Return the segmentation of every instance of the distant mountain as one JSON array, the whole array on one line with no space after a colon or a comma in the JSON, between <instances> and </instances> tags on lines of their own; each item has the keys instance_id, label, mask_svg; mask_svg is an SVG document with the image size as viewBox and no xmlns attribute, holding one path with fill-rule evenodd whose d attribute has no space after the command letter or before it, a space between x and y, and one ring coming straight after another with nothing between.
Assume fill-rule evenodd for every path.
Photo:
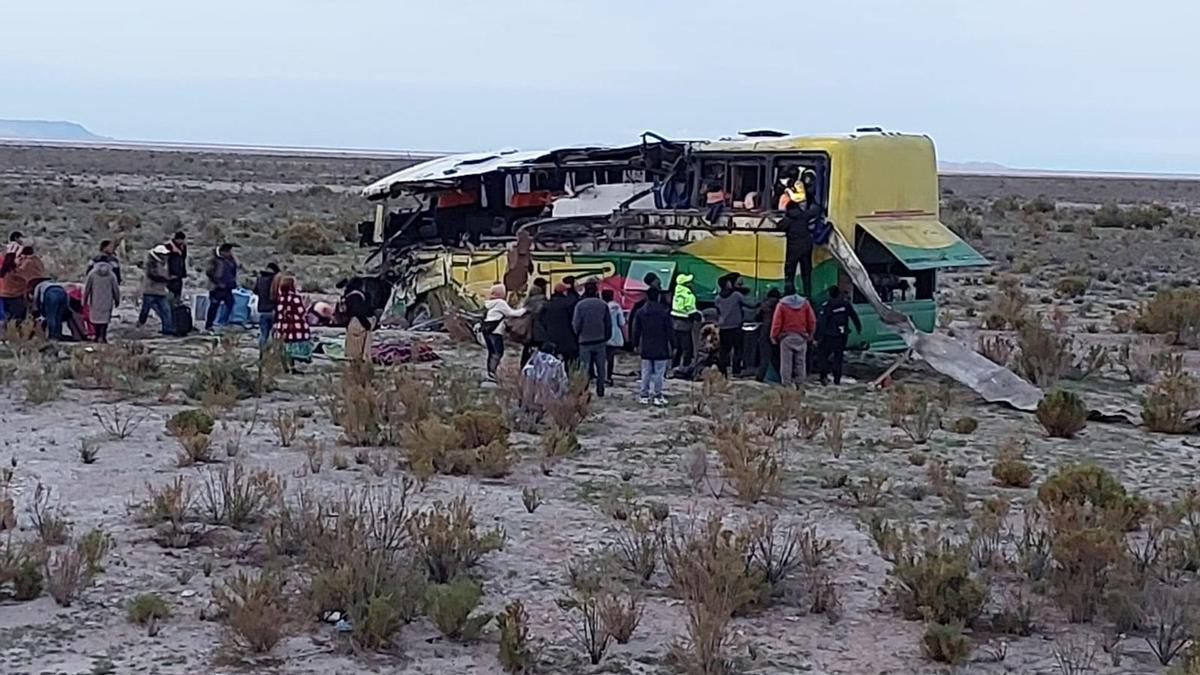
<instances>
[{"instance_id":1,"label":"distant mountain","mask_svg":"<svg viewBox=\"0 0 1200 675\"><path fill-rule=\"evenodd\" d=\"M980 173L1009 173L1016 172L1021 170L1008 167L998 163L981 161L951 162L941 161L939 164L939 170L949 172Z\"/></svg>"},{"instance_id":2,"label":"distant mountain","mask_svg":"<svg viewBox=\"0 0 1200 675\"><path fill-rule=\"evenodd\" d=\"M10 120L0 119L0 139L26 139L72 141L93 141L108 140L104 137L94 134L83 126L77 123L65 121L27 120Z\"/></svg>"}]
</instances>

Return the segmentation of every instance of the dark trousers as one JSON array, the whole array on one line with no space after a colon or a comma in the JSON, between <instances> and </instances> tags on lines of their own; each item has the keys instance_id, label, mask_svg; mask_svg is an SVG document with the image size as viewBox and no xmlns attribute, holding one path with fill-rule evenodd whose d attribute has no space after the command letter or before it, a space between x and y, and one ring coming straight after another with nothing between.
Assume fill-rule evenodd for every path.
<instances>
[{"instance_id":1,"label":"dark trousers","mask_svg":"<svg viewBox=\"0 0 1200 675\"><path fill-rule=\"evenodd\" d=\"M813 293L812 286L812 246L800 248L796 247L787 247L785 256L784 279L785 284L790 283L794 284L797 266L799 266L803 288L797 287L797 291L807 297L812 297Z\"/></svg>"},{"instance_id":2,"label":"dark trousers","mask_svg":"<svg viewBox=\"0 0 1200 675\"><path fill-rule=\"evenodd\" d=\"M595 378L597 395L603 397L605 393L607 350L607 346L604 342L596 344L580 345L580 357L583 361L582 366L587 372L590 378Z\"/></svg>"},{"instance_id":3,"label":"dark trousers","mask_svg":"<svg viewBox=\"0 0 1200 675\"><path fill-rule=\"evenodd\" d=\"M742 328L726 328L719 331L720 344L718 358L718 367L723 376L729 377L731 370L734 375L739 374L742 368L744 345L744 338Z\"/></svg>"},{"instance_id":4,"label":"dark trousers","mask_svg":"<svg viewBox=\"0 0 1200 675\"><path fill-rule=\"evenodd\" d=\"M820 338L817 346L816 369L823 383L830 374L835 384L840 384L843 372L844 354L847 344L847 336L825 336Z\"/></svg>"},{"instance_id":5,"label":"dark trousers","mask_svg":"<svg viewBox=\"0 0 1200 675\"><path fill-rule=\"evenodd\" d=\"M165 295L156 295L144 294L137 323L138 327L144 326L152 309L161 321L161 331L163 335L172 335L172 311Z\"/></svg>"},{"instance_id":6,"label":"dark trousers","mask_svg":"<svg viewBox=\"0 0 1200 675\"><path fill-rule=\"evenodd\" d=\"M95 343L108 344L108 337L107 339L109 324L106 323L102 324L93 324L95 335Z\"/></svg>"},{"instance_id":7,"label":"dark trousers","mask_svg":"<svg viewBox=\"0 0 1200 675\"><path fill-rule=\"evenodd\" d=\"M607 371L607 380L608 384L612 384L615 370L615 356L622 348L612 345L606 345Z\"/></svg>"},{"instance_id":8,"label":"dark trousers","mask_svg":"<svg viewBox=\"0 0 1200 675\"><path fill-rule=\"evenodd\" d=\"M211 330L216 319L220 308L224 304L227 308L227 312L231 314L234 308L234 301L231 289L212 289L209 293L209 303L205 324L205 330Z\"/></svg>"},{"instance_id":9,"label":"dark trousers","mask_svg":"<svg viewBox=\"0 0 1200 675\"><path fill-rule=\"evenodd\" d=\"M54 340L63 340L63 322L69 312L67 293L61 286L49 287L42 295L41 306L41 313L45 321L49 339Z\"/></svg>"},{"instance_id":10,"label":"dark trousers","mask_svg":"<svg viewBox=\"0 0 1200 675\"><path fill-rule=\"evenodd\" d=\"M0 303L3 303L3 316L6 321L22 321L26 318L27 312L27 307L24 297L19 296L8 298L0 298Z\"/></svg>"},{"instance_id":11,"label":"dark trousers","mask_svg":"<svg viewBox=\"0 0 1200 675\"><path fill-rule=\"evenodd\" d=\"M484 333L484 339L488 354L487 361L487 372L494 376L502 359L504 351L504 340L502 335L493 332L489 330Z\"/></svg>"},{"instance_id":12,"label":"dark trousers","mask_svg":"<svg viewBox=\"0 0 1200 675\"><path fill-rule=\"evenodd\" d=\"M522 351L520 359L520 364L522 368L526 365L535 350L539 349L541 345L541 341L530 340L523 345Z\"/></svg>"},{"instance_id":13,"label":"dark trousers","mask_svg":"<svg viewBox=\"0 0 1200 675\"><path fill-rule=\"evenodd\" d=\"M675 329L673 332L673 345L672 367L687 366L691 365L694 355L692 332L690 325L686 330Z\"/></svg>"}]
</instances>

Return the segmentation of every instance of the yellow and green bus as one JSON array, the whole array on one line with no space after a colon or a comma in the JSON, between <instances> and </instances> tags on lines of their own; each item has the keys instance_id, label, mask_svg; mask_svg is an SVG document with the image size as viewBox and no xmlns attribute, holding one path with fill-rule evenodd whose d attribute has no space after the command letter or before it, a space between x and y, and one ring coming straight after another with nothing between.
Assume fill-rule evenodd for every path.
<instances>
[{"instance_id":1,"label":"yellow and green bus","mask_svg":"<svg viewBox=\"0 0 1200 675\"><path fill-rule=\"evenodd\" d=\"M816 175L817 198L826 208L826 219L853 246L882 299L924 331L933 331L937 319L936 293L939 269L988 265L988 261L939 221L939 191L935 147L929 136L868 130L842 135L808 136L760 135L713 141L670 142L660 139L621 149L576 148L542 153L479 155L433 160L382 179L364 191L371 198L406 196L426 205L422 218L435 224L441 215L431 204L450 193L460 202L474 188L478 203L468 206L468 216L482 210L487 231L465 244L436 237L413 237L391 263L398 294L409 314L439 311L449 301L483 297L490 285L504 278L513 235L523 229L532 234L532 274L556 283L566 276L597 278L628 307L642 295L642 277L653 270L667 286L677 275L688 274L701 305L715 296L719 277L735 271L757 297L783 285L785 242L777 206L780 177L785 171L811 169ZM857 294L856 306L864 322L862 333L851 336L851 343L885 351L905 347L899 337L880 322L874 309ZM806 291L819 304L834 283L849 289L849 280L821 246L813 252L813 288ZM711 191L721 192L725 205L714 213L706 202ZM382 214L376 227L382 239Z\"/></svg>"}]
</instances>

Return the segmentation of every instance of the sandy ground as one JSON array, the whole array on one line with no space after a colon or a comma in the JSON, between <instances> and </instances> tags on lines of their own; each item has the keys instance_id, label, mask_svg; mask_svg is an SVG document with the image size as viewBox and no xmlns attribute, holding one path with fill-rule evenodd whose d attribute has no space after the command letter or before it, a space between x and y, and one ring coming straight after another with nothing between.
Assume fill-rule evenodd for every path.
<instances>
[{"instance_id":1,"label":"sandy ground","mask_svg":"<svg viewBox=\"0 0 1200 675\"><path fill-rule=\"evenodd\" d=\"M1152 434L1130 425L1091 423L1076 440L1047 439L1031 416L987 404L915 364L897 371L900 382L947 387L945 421L972 416L980 426L968 436L940 429L919 449L887 420L886 396L864 385L890 362L886 357L855 358L850 381L839 387L809 387L808 402L819 410L844 413L847 447L836 458L821 440L786 439L783 488L766 502L746 507L721 486L719 459L706 433L709 416L694 414L696 386L669 380L670 407L658 410L636 404L633 356L619 362L617 385L579 428L581 450L542 475L535 437L514 432L511 439L523 458L504 480L437 476L415 497L418 506L466 494L484 526L501 525L507 534L505 548L482 558L483 610L496 611L516 597L525 603L541 653L541 672L671 673L665 659L669 646L684 633L684 605L668 593L668 578L661 566L646 586L647 611L630 644L614 646L601 666L589 666L569 640L565 615L554 602L567 590L567 562L611 544L622 527L603 507L613 497L664 503L681 523L716 511L733 523L761 513L777 513L784 523L810 523L839 543L833 567L843 610L837 623L785 602L734 620L734 652L747 673L929 673L946 671L920 655L921 623L902 620L883 596L889 568L859 524L863 512L841 490L822 487L827 476L843 472L855 479L872 470L887 473L891 487L880 508L890 516L964 532L969 521L950 516L941 497L925 493L926 469L909 461L914 449L963 469L970 510L996 495L1014 503L1014 521L1035 489L1000 488L990 476L995 453L1005 439L1023 438L1038 482L1062 463L1089 459L1110 470L1130 489L1151 498L1168 498L1200 473L1196 437ZM38 482L47 485L79 533L100 525L116 539L103 571L70 609L48 598L0 605L0 673L205 673L248 672L499 673L495 628L470 646L447 642L424 617L403 629L396 654L346 653L344 638L317 620L304 621L265 658L223 666L221 624L210 620L212 584L256 563L251 536L231 534L215 545L174 551L159 547L129 513L153 486L181 477L197 483L207 468L177 468L178 443L163 430L168 416L190 406L181 387L214 338L162 339L132 328L133 308L119 311L116 338L143 341L164 364L162 377L138 395L66 384L60 399L37 405L26 402L16 382L0 389L0 461L16 464L11 489L23 538L32 537L26 507ZM298 186L343 186L395 168L364 160L298 160L54 149L21 151L0 147L0 165L21 167L0 175L0 228L21 227L46 240L80 225L88 245L111 230L95 228L97 214L130 214L142 224L127 230L139 245L177 227L203 228L212 220L247 237L249 260L277 257L265 229L288 217L311 217L336 227L357 220L366 208L337 190L292 189ZM1104 230L1085 235L1044 227L1016 214L992 215L980 199L1021 190L1079 204L1096 197L1091 187L1059 181L1028 185L953 176L942 185L970 198L984 231L974 242L997 263L996 270L943 276L943 328L973 345L981 316L996 292L998 273L1017 273L1035 312L1060 312L1079 343L1116 346L1135 337L1113 329L1113 315L1136 306L1160 287L1191 283L1200 264L1200 241L1157 231ZM260 421L235 460L279 473L292 493L307 489L332 497L344 488L386 488L403 475L392 461L382 478L358 463L310 473L301 447L282 448L265 421L275 409L312 411L301 434L335 447L340 433L317 401L335 364L323 361L307 373L282 378L277 391L218 414L229 428L243 428L257 407ZM1034 596L1036 633L1026 638L975 633L981 647L959 673L1058 673L1053 651L1071 639L1098 641L1105 623L1071 625L1049 596ZM146 417L127 440L103 440L97 463L86 465L79 460L79 439L101 433L93 411L114 404L140 410ZM1086 381L1066 383L1089 399L1135 407L1138 391L1114 364ZM419 372L459 363L480 380L484 354L440 335L393 333L386 337L428 342L443 359ZM129 598L150 590L169 598L172 614L155 637L124 619ZM1163 671L1141 638L1129 637L1120 667L1098 658L1096 673L1158 673ZM331 259L288 258L302 269L354 269L358 253L348 245ZM1063 301L1052 291L1059 277L1078 272L1094 280L1083 297ZM685 467L696 450L707 453L713 481L696 489ZM988 610L1002 606L1019 581L1010 573L994 580ZM739 379L728 398L745 404L763 394L767 386ZM520 496L525 487L537 487L546 503L527 514ZM984 646L1008 643L1004 661L991 661ZM239 342L247 359L254 353L252 332ZM1104 194L1125 194L1142 188L1124 184ZM1181 190L1182 200L1194 205L1197 195ZM397 449L371 449L395 459ZM1200 354L1185 354L1194 368Z\"/></svg>"}]
</instances>

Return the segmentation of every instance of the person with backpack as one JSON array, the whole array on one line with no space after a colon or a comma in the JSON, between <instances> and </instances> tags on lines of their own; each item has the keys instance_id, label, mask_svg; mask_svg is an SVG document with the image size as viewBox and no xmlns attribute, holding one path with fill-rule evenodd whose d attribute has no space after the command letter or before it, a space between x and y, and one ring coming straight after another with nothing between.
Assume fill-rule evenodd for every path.
<instances>
[{"instance_id":1,"label":"person with backpack","mask_svg":"<svg viewBox=\"0 0 1200 675\"><path fill-rule=\"evenodd\" d=\"M664 393L665 379L671 356L671 342L673 335L672 319L667 309L661 302L659 289L651 287L646 290L647 303L640 310L634 320L631 333L637 336L636 346L641 356L641 370L639 403L649 404L653 393L653 405L664 407L667 403Z\"/></svg>"},{"instance_id":2,"label":"person with backpack","mask_svg":"<svg viewBox=\"0 0 1200 675\"><path fill-rule=\"evenodd\" d=\"M232 250L238 245L230 243L223 243L216 249L207 266L206 273L209 283L209 304L205 324L205 331L211 331L222 306L227 307L227 316L232 314L234 310L234 301L233 292L237 285L238 264Z\"/></svg>"},{"instance_id":3,"label":"person with backpack","mask_svg":"<svg viewBox=\"0 0 1200 675\"><path fill-rule=\"evenodd\" d=\"M835 385L840 384L843 370L844 354L847 344L850 324L853 323L856 332L862 332L862 323L852 303L842 296L840 288L835 285L828 289L828 299L822 304L818 313L817 328L817 347L816 366L821 384L826 384L831 373Z\"/></svg>"},{"instance_id":4,"label":"person with backpack","mask_svg":"<svg viewBox=\"0 0 1200 675\"><path fill-rule=\"evenodd\" d=\"M812 340L816 326L815 313L807 299L798 294L793 284L788 284L785 288L785 296L780 300L773 317L771 329L771 340L780 348L780 382L786 387L804 384L807 372L807 345Z\"/></svg>"}]
</instances>

